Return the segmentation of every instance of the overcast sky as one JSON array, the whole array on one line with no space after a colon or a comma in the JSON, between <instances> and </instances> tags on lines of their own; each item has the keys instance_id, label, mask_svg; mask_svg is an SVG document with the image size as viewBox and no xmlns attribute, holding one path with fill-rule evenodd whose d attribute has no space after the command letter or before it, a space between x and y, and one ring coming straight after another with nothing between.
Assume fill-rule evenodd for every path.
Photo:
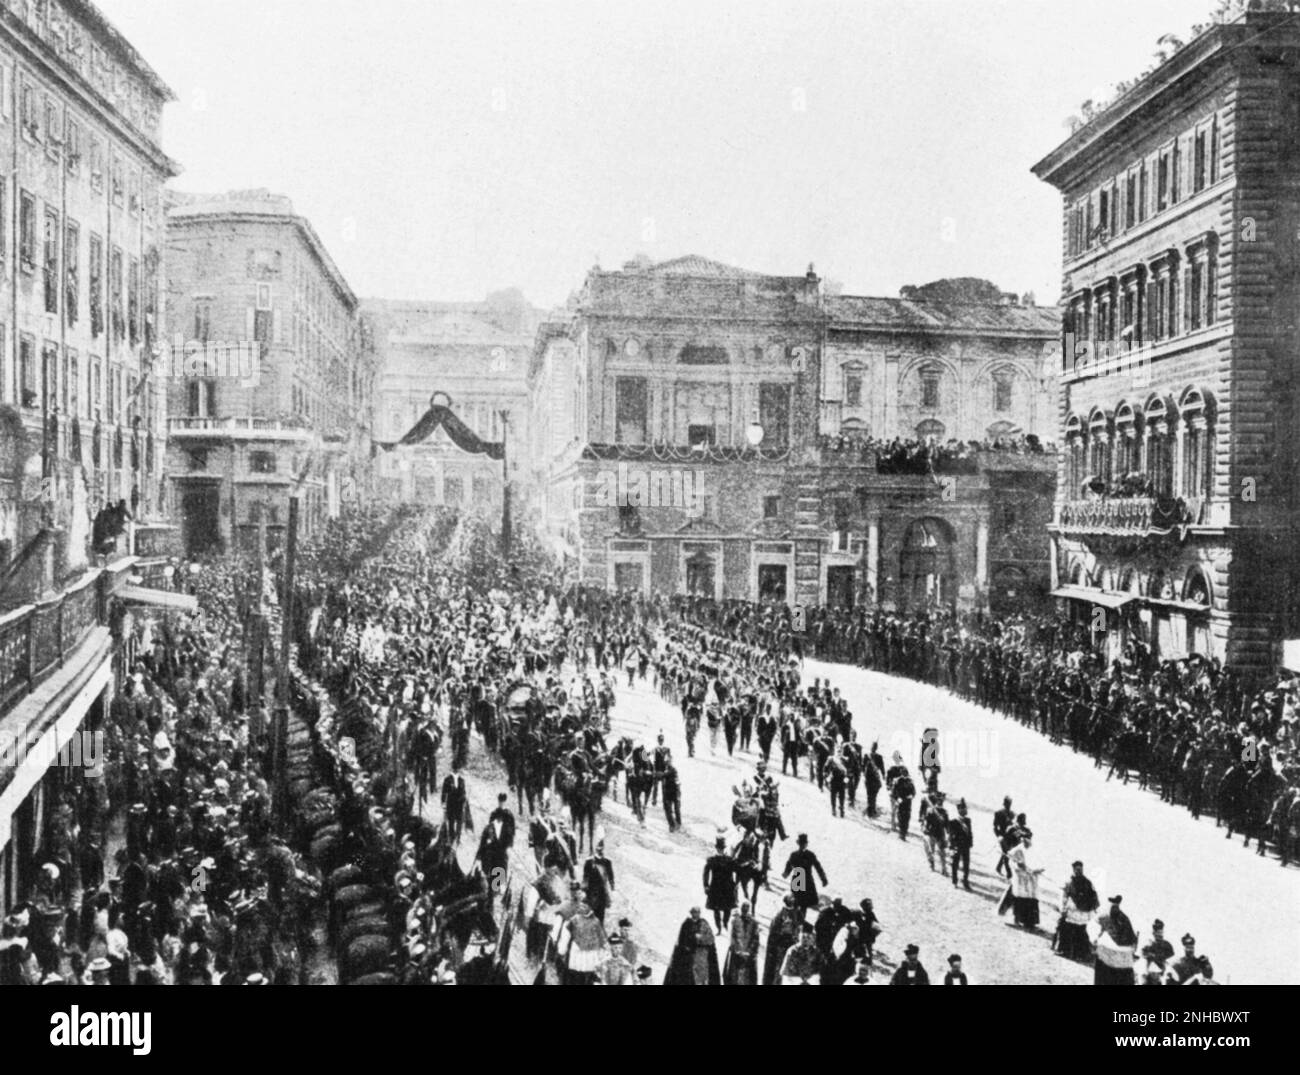
<instances>
[{"instance_id":1,"label":"overcast sky","mask_svg":"<svg viewBox=\"0 0 1300 1075\"><path fill-rule=\"evenodd\" d=\"M1214 0L971 0L816 2L669 0L500 3L484 0L100 0L100 6L180 97L164 113L164 148L185 168L178 189L210 191L263 186L288 195L311 221L358 295L475 300L493 289L517 285L539 306L562 302L594 264L614 269L641 250L657 260L693 253L772 274L802 274L810 263L850 293L895 295L901 285L970 274L1050 303L1059 293L1060 230L1057 195L1028 169L1066 136L1065 120L1085 100L1146 69L1163 32L1180 34L1207 16Z\"/></svg>"}]
</instances>

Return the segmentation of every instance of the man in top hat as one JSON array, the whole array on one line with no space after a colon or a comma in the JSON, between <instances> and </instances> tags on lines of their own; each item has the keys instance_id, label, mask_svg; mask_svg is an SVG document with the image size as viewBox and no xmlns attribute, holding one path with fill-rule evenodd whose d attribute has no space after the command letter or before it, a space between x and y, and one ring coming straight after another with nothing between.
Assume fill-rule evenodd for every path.
<instances>
[{"instance_id":1,"label":"man in top hat","mask_svg":"<svg viewBox=\"0 0 1300 1075\"><path fill-rule=\"evenodd\" d=\"M1147 962L1143 976L1143 984L1165 984L1167 978L1173 974L1169 964L1174 954L1173 947L1163 934L1164 922L1157 918L1152 924L1152 939L1142 948L1142 954Z\"/></svg>"},{"instance_id":2,"label":"man in top hat","mask_svg":"<svg viewBox=\"0 0 1300 1075\"><path fill-rule=\"evenodd\" d=\"M703 873L703 885L706 897L706 908L713 913L715 929L720 933L729 926L731 914L736 905L737 870L734 858L727 852L726 841L723 836L717 836L715 843L715 853L706 860Z\"/></svg>"},{"instance_id":3,"label":"man in top hat","mask_svg":"<svg viewBox=\"0 0 1300 1075\"><path fill-rule=\"evenodd\" d=\"M1097 957L1094 967L1094 985L1135 985L1134 958L1137 942L1137 936L1127 915L1121 910L1122 896L1117 895L1109 898L1110 909L1097 920L1098 936L1096 944Z\"/></svg>"},{"instance_id":4,"label":"man in top hat","mask_svg":"<svg viewBox=\"0 0 1300 1075\"><path fill-rule=\"evenodd\" d=\"M809 908L816 908L819 904L818 892L814 874L819 877L823 886L829 885L827 876L815 853L808 848L808 836L800 833L797 837L797 848L788 858L782 876L790 879L790 888L795 900L795 905L799 910L801 923Z\"/></svg>"},{"instance_id":5,"label":"man in top hat","mask_svg":"<svg viewBox=\"0 0 1300 1075\"><path fill-rule=\"evenodd\" d=\"M1084 960L1092 954L1092 948L1087 929L1100 905L1099 898L1092 883L1085 875L1083 861L1075 861L1072 865L1073 874L1062 890L1062 906L1057 928L1056 950L1060 955L1073 960Z\"/></svg>"},{"instance_id":6,"label":"man in top hat","mask_svg":"<svg viewBox=\"0 0 1300 1075\"><path fill-rule=\"evenodd\" d=\"M930 982L926 971L919 961L919 946L910 943L905 949L905 962L898 967L891 979L891 985L900 986L919 985L928 986Z\"/></svg>"},{"instance_id":7,"label":"man in top hat","mask_svg":"<svg viewBox=\"0 0 1300 1075\"><path fill-rule=\"evenodd\" d=\"M1195 939L1189 932L1181 938L1184 954L1172 964L1172 969L1177 978L1177 983L1181 985L1190 985L1209 984L1213 978L1213 968L1206 956L1197 956L1195 949L1196 945Z\"/></svg>"},{"instance_id":8,"label":"man in top hat","mask_svg":"<svg viewBox=\"0 0 1300 1075\"><path fill-rule=\"evenodd\" d=\"M459 764L453 764L452 772L445 777L441 790L440 797L448 833L453 845L459 843L469 809L467 787Z\"/></svg>"}]
</instances>

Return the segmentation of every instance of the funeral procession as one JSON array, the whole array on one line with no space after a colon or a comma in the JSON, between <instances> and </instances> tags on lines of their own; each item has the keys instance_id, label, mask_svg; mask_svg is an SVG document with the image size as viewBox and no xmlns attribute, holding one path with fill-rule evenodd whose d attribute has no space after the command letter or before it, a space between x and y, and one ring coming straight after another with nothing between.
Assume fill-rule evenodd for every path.
<instances>
[{"instance_id":1,"label":"funeral procession","mask_svg":"<svg viewBox=\"0 0 1300 1075\"><path fill-rule=\"evenodd\" d=\"M0 0L0 276L0 789L0 985L1300 986L1300 4L1269 0L1065 3L687 3L209 0Z\"/></svg>"}]
</instances>

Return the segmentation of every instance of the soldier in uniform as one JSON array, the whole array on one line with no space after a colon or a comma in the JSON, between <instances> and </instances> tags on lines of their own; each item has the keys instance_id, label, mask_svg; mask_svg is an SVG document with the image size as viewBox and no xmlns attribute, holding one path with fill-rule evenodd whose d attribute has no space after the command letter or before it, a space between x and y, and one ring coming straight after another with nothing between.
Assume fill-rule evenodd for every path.
<instances>
[{"instance_id":1,"label":"soldier in uniform","mask_svg":"<svg viewBox=\"0 0 1300 1075\"><path fill-rule=\"evenodd\" d=\"M1196 943L1194 938L1189 932L1181 938L1184 955L1173 963L1172 968L1180 985L1198 985L1213 980L1213 969L1207 957L1196 955L1195 949Z\"/></svg>"},{"instance_id":2,"label":"soldier in uniform","mask_svg":"<svg viewBox=\"0 0 1300 1075\"><path fill-rule=\"evenodd\" d=\"M1010 879L1012 872L1007 855L1007 848L1005 844L1005 839L1009 830L1013 828L1015 819L1011 796L1006 796L1003 801L1003 807L993 815L993 830L999 844L1000 856L995 867L995 872L1002 876L1005 866L1006 878Z\"/></svg>"},{"instance_id":3,"label":"soldier in uniform","mask_svg":"<svg viewBox=\"0 0 1300 1075\"><path fill-rule=\"evenodd\" d=\"M670 832L674 832L681 828L682 823L681 816L680 782L677 771L669 756L662 774L663 796L664 809Z\"/></svg>"},{"instance_id":4,"label":"soldier in uniform","mask_svg":"<svg viewBox=\"0 0 1300 1075\"><path fill-rule=\"evenodd\" d=\"M652 757L654 773L654 783L652 789L652 804L657 804L659 799L659 790L664 778L664 773L668 765L670 756L670 750L665 744L664 736L662 732L657 736L657 744L653 751Z\"/></svg>"},{"instance_id":5,"label":"soldier in uniform","mask_svg":"<svg viewBox=\"0 0 1300 1075\"><path fill-rule=\"evenodd\" d=\"M970 862L970 854L973 843L972 821L969 817L966 801L963 797L957 804L957 816L948 820L948 841L951 851L952 883L955 888L958 882L959 865L962 871L962 885L968 891L972 891L969 880Z\"/></svg>"},{"instance_id":6,"label":"soldier in uniform","mask_svg":"<svg viewBox=\"0 0 1300 1075\"><path fill-rule=\"evenodd\" d=\"M863 772L864 758L862 747L857 740L857 733L851 731L847 742L843 744L840 753L845 769L847 781L848 804L856 808L856 796Z\"/></svg>"}]
</instances>

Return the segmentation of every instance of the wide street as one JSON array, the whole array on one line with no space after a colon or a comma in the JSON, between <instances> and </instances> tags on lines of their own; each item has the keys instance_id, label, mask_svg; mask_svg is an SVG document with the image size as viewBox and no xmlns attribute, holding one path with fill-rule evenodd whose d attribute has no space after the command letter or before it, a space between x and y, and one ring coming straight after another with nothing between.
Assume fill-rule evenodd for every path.
<instances>
[{"instance_id":1,"label":"wide street","mask_svg":"<svg viewBox=\"0 0 1300 1075\"><path fill-rule=\"evenodd\" d=\"M852 667L808 661L804 681L826 676L849 698L860 740L878 740L886 762L897 748L914 770L921 731L930 725L940 731L943 788L951 805L965 796L976 831L969 894L928 868L916 823L907 842L876 822L851 809L843 820L830 817L829 796L807 779L779 778L788 839L773 851L773 889L761 894L757 911L764 931L786 888L778 876L798 832L806 832L830 879L826 892L852 906L869 895L884 928L877 946L878 963L888 970L899 963L904 945L915 942L932 977L941 977L950 952L960 952L973 984L1091 983L1092 969L1057 957L1049 947L1061 885L1073 860L1081 858L1103 901L1118 893L1144 944L1154 917L1163 919L1172 944L1190 930L1224 983L1300 983L1300 941L1294 928L1300 871L1242 849L1240 838L1228 841L1212 820L1192 821L1186 810L1160 803L1158 795L1109 780L1091 762L1011 721L928 685ZM688 908L703 901L702 868L720 826L728 826L734 786L754 769L757 753L727 755L722 735L714 754L704 727L689 759L679 710L661 699L648 680L628 690L621 676L609 741L624 734L651 745L661 729L679 767L683 791L683 831L669 835L661 806L650 807L644 829L625 805L607 800L602 827L618 881L609 923L628 914L643 961L653 965L659 981ZM1019 931L994 910L1005 884L992 872L996 859L990 820L1006 794L1034 829L1037 864L1043 867L1041 935ZM474 740L475 808L484 816L503 780ZM513 860L530 876L534 868L522 825ZM460 859L467 866L473 850L468 838ZM779 777L779 748L772 767Z\"/></svg>"}]
</instances>

